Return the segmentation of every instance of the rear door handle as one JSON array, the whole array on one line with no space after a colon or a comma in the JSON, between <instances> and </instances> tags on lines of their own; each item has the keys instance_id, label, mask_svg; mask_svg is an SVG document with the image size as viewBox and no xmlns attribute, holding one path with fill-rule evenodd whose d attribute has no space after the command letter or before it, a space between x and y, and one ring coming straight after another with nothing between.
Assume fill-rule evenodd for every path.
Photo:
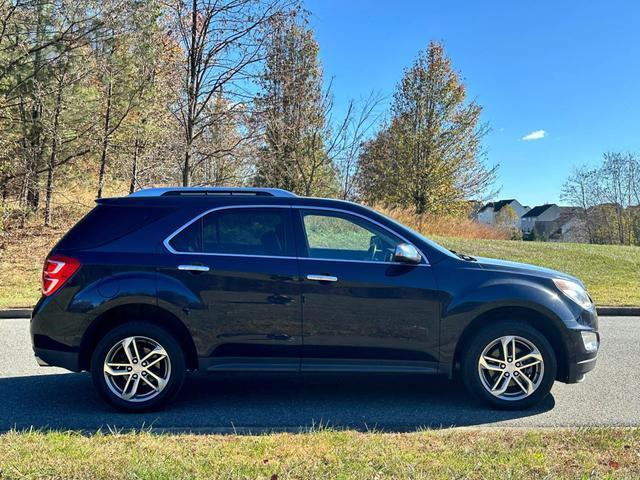
<instances>
[{"instance_id":1,"label":"rear door handle","mask_svg":"<svg viewBox=\"0 0 640 480\"><path fill-rule=\"evenodd\" d=\"M309 280L316 281L333 282L337 282L338 278L334 276L324 275L314 274L310 274L305 277Z\"/></svg>"},{"instance_id":2,"label":"rear door handle","mask_svg":"<svg viewBox=\"0 0 640 480\"><path fill-rule=\"evenodd\" d=\"M186 271L199 272L207 272L211 269L207 266L203 265L178 265L178 270Z\"/></svg>"}]
</instances>

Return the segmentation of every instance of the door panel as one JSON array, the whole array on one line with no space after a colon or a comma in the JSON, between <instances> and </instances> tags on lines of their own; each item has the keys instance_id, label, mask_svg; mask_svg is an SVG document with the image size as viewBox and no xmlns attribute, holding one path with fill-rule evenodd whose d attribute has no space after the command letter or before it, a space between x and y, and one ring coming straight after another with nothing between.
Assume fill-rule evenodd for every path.
<instances>
[{"instance_id":1,"label":"door panel","mask_svg":"<svg viewBox=\"0 0 640 480\"><path fill-rule=\"evenodd\" d=\"M303 283L303 335L304 341L302 369L307 370L339 370L344 369L370 371L401 370L411 371L437 368L439 349L439 296L431 267L426 262L418 265L409 265L392 262L392 251L403 240L381 226L345 212L315 210L303 209L295 216L298 245L302 245L300 256L300 273ZM335 281L314 280L317 275L333 277ZM349 227L345 222L354 222ZM333 221L337 216L341 222Z\"/></svg>"},{"instance_id":2,"label":"door panel","mask_svg":"<svg viewBox=\"0 0 640 480\"><path fill-rule=\"evenodd\" d=\"M439 333L438 321L439 305L431 268L427 266L409 266L360 262L347 262L305 259L301 261L301 271L303 279L303 305L304 365L311 365L310 359L328 359L397 361L416 362L437 362ZM306 276L315 274L337 277L335 282L330 282L308 280Z\"/></svg>"},{"instance_id":3,"label":"door panel","mask_svg":"<svg viewBox=\"0 0 640 480\"><path fill-rule=\"evenodd\" d=\"M301 310L301 286L298 280L298 267L292 243L289 208L277 209L256 209L255 214L247 208L212 213L191 227L196 235L204 235L200 242L185 238L189 234L182 231L171 245L196 251L165 255L167 263L160 272L179 284L192 295L184 309L203 369L237 369L241 368L282 369L298 370L302 341ZM161 280L159 284L159 298L169 296L176 290L174 286L163 293ZM274 215L267 216L271 210L275 211L286 221L282 225L274 223ZM206 253L198 250L214 250L223 248L225 253ZM258 255L265 247L275 256ZM253 253L233 253L237 249ZM259 224L263 217L266 227ZM204 267L193 269L187 266Z\"/></svg>"}]
</instances>

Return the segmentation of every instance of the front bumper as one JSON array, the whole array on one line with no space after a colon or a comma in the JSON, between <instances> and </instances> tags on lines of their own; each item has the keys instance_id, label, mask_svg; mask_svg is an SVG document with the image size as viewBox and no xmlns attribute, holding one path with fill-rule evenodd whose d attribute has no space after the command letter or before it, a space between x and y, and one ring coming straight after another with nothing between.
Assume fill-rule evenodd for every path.
<instances>
[{"instance_id":1,"label":"front bumper","mask_svg":"<svg viewBox=\"0 0 640 480\"><path fill-rule=\"evenodd\" d=\"M598 321L595 307L591 309L582 311L574 328L569 328L565 334L565 342L567 353L567 368L560 372L559 380L566 383L577 383L582 381L587 373L595 368L601 341L598 329ZM582 332L592 332L597 336L597 351L587 351L583 337Z\"/></svg>"}]
</instances>

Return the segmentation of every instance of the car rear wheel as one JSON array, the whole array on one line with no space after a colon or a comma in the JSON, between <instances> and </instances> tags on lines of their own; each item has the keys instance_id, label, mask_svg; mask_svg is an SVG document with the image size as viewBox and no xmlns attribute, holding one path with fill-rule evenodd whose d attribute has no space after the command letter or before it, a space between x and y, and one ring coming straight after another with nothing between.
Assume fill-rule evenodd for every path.
<instances>
[{"instance_id":1,"label":"car rear wheel","mask_svg":"<svg viewBox=\"0 0 640 480\"><path fill-rule=\"evenodd\" d=\"M542 401L549 393L556 377L557 363L553 349L543 334L526 323L512 322L501 322L489 326L482 330L467 344L462 363L462 376L467 389L475 396L497 408L513 410L528 408Z\"/></svg>"},{"instance_id":2,"label":"car rear wheel","mask_svg":"<svg viewBox=\"0 0 640 480\"><path fill-rule=\"evenodd\" d=\"M93 382L101 397L114 407L126 411L137 412L155 409L163 405L174 397L181 388L185 375L185 363L184 354L179 344L171 334L162 328L146 322L132 322L117 327L105 335L97 345L92 356L91 369Z\"/></svg>"}]
</instances>

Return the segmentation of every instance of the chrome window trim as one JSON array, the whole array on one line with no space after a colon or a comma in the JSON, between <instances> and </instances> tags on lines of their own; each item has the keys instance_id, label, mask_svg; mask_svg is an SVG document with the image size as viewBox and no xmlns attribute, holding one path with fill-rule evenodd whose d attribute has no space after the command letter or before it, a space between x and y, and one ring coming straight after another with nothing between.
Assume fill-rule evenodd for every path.
<instances>
[{"instance_id":1,"label":"chrome window trim","mask_svg":"<svg viewBox=\"0 0 640 480\"><path fill-rule=\"evenodd\" d=\"M322 261L361 263L408 266L429 266L429 262L421 250L403 236L390 228L364 215L346 210L332 207L322 207L299 205L228 205L216 207L205 211L195 217L184 224L164 239L163 244L170 253L180 255L197 255L254 258L267 258L291 260ZM360 260L338 259L282 256L226 253L194 252L183 252L175 250L169 243L173 238L185 229L205 216L216 211L231 209L239 209L242 208L279 208L332 211L354 216L359 217L384 229L405 242L412 245L420 254L422 258L421 263L413 265L400 262L384 262L368 260Z\"/></svg>"},{"instance_id":2,"label":"chrome window trim","mask_svg":"<svg viewBox=\"0 0 640 480\"><path fill-rule=\"evenodd\" d=\"M170 253L184 255L212 255L221 256L270 258L291 259L296 259L297 257L262 255L248 255L242 254L220 253L198 252L183 252L175 250L169 243L173 238L185 229L205 216L213 212L221 210L247 208L285 208L290 209L291 205L229 205L212 208L198 215L180 227L166 238L163 242L164 245Z\"/></svg>"}]
</instances>

